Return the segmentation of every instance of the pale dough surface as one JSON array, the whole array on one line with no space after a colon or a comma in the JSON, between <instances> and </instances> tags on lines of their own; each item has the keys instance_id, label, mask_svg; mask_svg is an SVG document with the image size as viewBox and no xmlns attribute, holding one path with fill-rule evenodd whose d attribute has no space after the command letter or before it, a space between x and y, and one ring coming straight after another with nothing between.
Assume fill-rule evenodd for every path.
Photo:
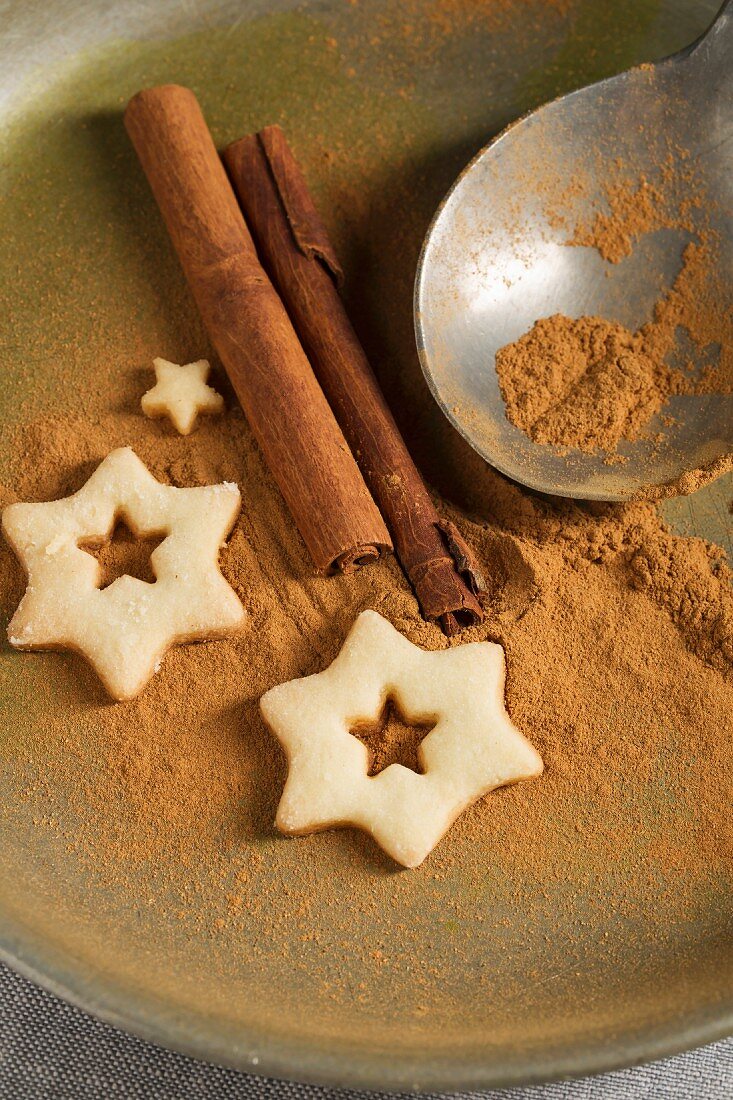
<instances>
[{"instance_id":1,"label":"pale dough surface","mask_svg":"<svg viewBox=\"0 0 733 1100\"><path fill-rule=\"evenodd\" d=\"M9 641L17 648L70 648L86 656L115 700L129 699L139 693L156 671L166 650L174 643L222 636L242 627L246 614L238 597L218 570L218 553L240 510L240 493L232 483L180 489L159 483L130 448L120 448L110 453L78 492L61 500L45 503L18 503L7 506L2 515L3 531L29 576L26 592L8 627ZM166 536L150 557L157 580L154 585L126 575L100 591L100 565L95 557L81 548L79 542L107 541L121 518L138 537Z\"/></svg>"},{"instance_id":2,"label":"pale dough surface","mask_svg":"<svg viewBox=\"0 0 733 1100\"><path fill-rule=\"evenodd\" d=\"M277 811L276 825L285 833L302 834L338 825L354 825L370 833L388 854L406 867L417 867L425 858L466 806L501 785L538 776L544 768L538 753L511 722L504 705L505 665L503 647L490 642L473 643L435 652L421 651L374 610L359 615L337 658L326 671L272 688L261 698L261 713L285 749L289 765L287 782ZM420 746L419 757L424 775L394 763L376 776L368 777L368 749L348 731L361 722L377 720L388 698L395 699L408 723L437 722Z\"/></svg>"},{"instance_id":3,"label":"pale dough surface","mask_svg":"<svg viewBox=\"0 0 733 1100\"><path fill-rule=\"evenodd\" d=\"M161 358L155 358L154 363L157 384L142 397L141 404L144 414L151 418L168 417L178 432L184 435L190 434L200 413L220 413L224 407L223 397L207 384L211 364L205 359L182 365L178 365Z\"/></svg>"}]
</instances>

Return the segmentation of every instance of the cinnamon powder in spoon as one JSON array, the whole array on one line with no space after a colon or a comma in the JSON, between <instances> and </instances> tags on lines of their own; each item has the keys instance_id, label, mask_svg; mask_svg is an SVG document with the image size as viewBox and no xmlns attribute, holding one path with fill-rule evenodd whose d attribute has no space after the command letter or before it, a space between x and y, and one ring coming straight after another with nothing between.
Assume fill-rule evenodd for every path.
<instances>
[{"instance_id":1,"label":"cinnamon powder in spoon","mask_svg":"<svg viewBox=\"0 0 733 1100\"><path fill-rule=\"evenodd\" d=\"M670 289L657 301L652 319L635 332L602 317L584 316L575 320L560 314L538 319L530 331L497 352L496 368L508 418L536 442L586 451L614 451L621 440L635 441L648 432L650 422L672 395L733 394L733 318L727 306L728 291L721 276L722 262L717 236L707 229L695 234L682 253L679 271ZM683 165L676 180L671 165L662 165L661 186L625 178L606 185L607 211L599 211L590 224L577 226L567 244L595 248L605 260L615 265L627 257L644 234L665 228L691 233L690 208L706 201L690 170ZM558 228L568 223L557 195L548 196L548 217ZM683 333L703 365L701 369L679 355L679 333ZM681 182L687 189L682 197L673 194ZM575 182L582 191L583 179Z\"/></svg>"},{"instance_id":2,"label":"cinnamon powder in spoon","mask_svg":"<svg viewBox=\"0 0 733 1100\"><path fill-rule=\"evenodd\" d=\"M658 301L653 319L636 332L600 317L584 316L575 320L560 314L538 320L529 332L496 353L496 368L509 419L538 443L577 448L582 451L613 451L621 440L638 440L672 394L733 393L733 323L716 284L714 245L710 240L687 245L680 270L670 292ZM698 352L708 352L712 362L697 373L691 364L682 369L668 365L680 328L685 330Z\"/></svg>"}]
</instances>

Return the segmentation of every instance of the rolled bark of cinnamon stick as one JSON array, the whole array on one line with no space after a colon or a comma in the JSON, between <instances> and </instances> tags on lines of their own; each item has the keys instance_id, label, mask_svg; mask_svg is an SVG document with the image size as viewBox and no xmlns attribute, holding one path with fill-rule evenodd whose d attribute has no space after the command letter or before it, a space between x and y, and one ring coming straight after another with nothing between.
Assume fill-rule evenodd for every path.
<instances>
[{"instance_id":1,"label":"rolled bark of cinnamon stick","mask_svg":"<svg viewBox=\"0 0 733 1100\"><path fill-rule=\"evenodd\" d=\"M186 88L170 85L143 90L131 100L125 113L125 125L150 184L208 332L318 571L347 570L373 559L391 545L389 534L323 393L280 298L258 260L257 252L195 96Z\"/></svg>"},{"instance_id":2,"label":"rolled bark of cinnamon stick","mask_svg":"<svg viewBox=\"0 0 733 1100\"><path fill-rule=\"evenodd\" d=\"M425 617L439 622L449 635L484 618L479 598L485 586L471 551L453 524L440 518L405 444L345 310L337 288L342 276L339 264L301 172L280 128L273 126L232 143L222 155L262 261L287 308L312 365L391 532L399 560L414 589Z\"/></svg>"}]
</instances>

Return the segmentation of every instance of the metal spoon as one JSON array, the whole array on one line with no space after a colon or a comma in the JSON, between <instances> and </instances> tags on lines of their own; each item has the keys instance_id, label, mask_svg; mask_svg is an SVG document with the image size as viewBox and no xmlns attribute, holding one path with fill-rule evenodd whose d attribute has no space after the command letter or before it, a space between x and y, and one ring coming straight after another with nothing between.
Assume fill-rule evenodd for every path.
<instances>
[{"instance_id":1,"label":"metal spoon","mask_svg":"<svg viewBox=\"0 0 733 1100\"><path fill-rule=\"evenodd\" d=\"M559 312L571 316L598 315L635 329L651 318L655 301L675 281L689 234L663 229L640 238L631 255L617 264L606 263L594 248L568 246L569 230L547 211L546 193L567 194L567 223L588 224L603 205L604 186L623 163L623 175L657 181L663 164L685 149L713 202L689 211L696 230L707 224L720 235L724 280L730 291L733 253L733 0L727 0L708 32L681 53L578 90L546 105L504 131L474 158L442 203L429 230L418 267L415 297L416 334L423 370L434 397L452 423L486 461L519 482L548 493L588 499L619 500L638 495L658 496L689 471L722 472L733 449L733 398L718 395L673 397L663 409L676 420L661 442L650 438L619 444L626 464L609 466L602 451L589 454L536 444L507 420L494 365L495 351L528 331L537 319ZM586 183L580 196L569 193L579 172ZM683 483L671 491L690 491Z\"/></svg>"}]
</instances>

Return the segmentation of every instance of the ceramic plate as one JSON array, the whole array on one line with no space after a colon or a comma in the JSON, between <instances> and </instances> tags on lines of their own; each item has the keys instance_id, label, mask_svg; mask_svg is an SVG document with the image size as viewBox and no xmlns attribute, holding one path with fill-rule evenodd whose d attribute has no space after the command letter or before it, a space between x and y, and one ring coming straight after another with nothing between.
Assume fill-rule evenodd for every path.
<instances>
[{"instance_id":1,"label":"ceramic plate","mask_svg":"<svg viewBox=\"0 0 733 1100\"><path fill-rule=\"evenodd\" d=\"M51 410L73 410L75 392L94 390L99 360L119 352L122 369L136 369L199 331L182 280L120 122L123 104L140 86L175 80L195 89L220 144L273 121L285 125L334 229L350 279L350 304L373 341L386 391L398 406L403 378L418 378L411 314L412 281L422 238L442 194L471 156L511 119L552 96L640 62L668 54L695 38L714 15L715 2L648 0L488 3L492 15L477 19L475 5L432 0L290 3L216 0L144 2L10 0L0 47L2 285L3 289L1 418L6 426ZM239 942L213 933L205 866L188 869L193 900L185 920L171 921L159 901L165 887L145 865L130 871L123 890L61 855L55 829L39 827L37 800L18 801L12 746L32 743L54 684L69 685L76 672L75 658L20 656L0 647L0 801L0 947L5 960L46 987L130 1031L201 1057L272 1075L383 1088L473 1088L587 1073L660 1056L733 1031L731 899L722 886L699 899L687 926L662 939L632 913L606 913L602 940L589 910L603 911L611 881L601 874L591 897L577 886L582 851L568 863L565 882L523 884L548 900L538 921L518 921L509 881L470 881L457 859L438 885L447 907L422 905L416 886L396 919L377 911L355 914L350 933L361 949L350 954L343 941L352 883L375 868L344 840L343 858L314 880L316 941L305 942L288 921L288 873L298 847L267 835L244 842L278 854L262 873L262 907L251 914ZM702 533L731 550L730 482L664 507L678 530ZM426 392L411 442L432 477L431 432L441 418ZM399 962L399 973L367 963L366 943ZM653 883L634 901L639 915L656 905ZM81 696L64 720L83 724L87 705ZM388 907L392 878L382 867L380 889ZM478 917L489 913L502 935L488 935ZM7 442L0 442L0 467L8 464ZM650 789L650 813L661 793Z\"/></svg>"}]
</instances>

